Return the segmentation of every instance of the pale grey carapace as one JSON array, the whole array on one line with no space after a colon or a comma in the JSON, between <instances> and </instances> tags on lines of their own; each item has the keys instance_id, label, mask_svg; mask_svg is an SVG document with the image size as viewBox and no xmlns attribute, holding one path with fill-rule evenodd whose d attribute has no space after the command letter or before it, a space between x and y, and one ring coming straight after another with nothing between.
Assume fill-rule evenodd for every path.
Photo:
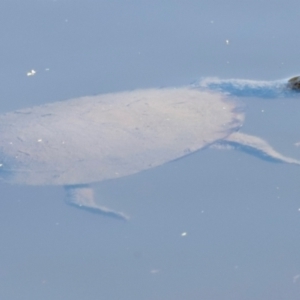
<instances>
[{"instance_id":1,"label":"pale grey carapace","mask_svg":"<svg viewBox=\"0 0 300 300\"><path fill-rule=\"evenodd\" d=\"M294 77L287 81L264 81L204 79L200 83L189 86L176 88L148 89L130 91L78 98L11 112L0 116L0 175L3 180L16 184L41 185L60 185L65 187L67 203L95 212L126 219L127 215L101 205L94 198L93 191L89 184L130 175L168 162L215 144L228 144L274 161L299 165L299 161L280 154L261 138L242 133L240 129L244 121L244 113L239 109L235 99L239 96L280 97L297 93L300 85L299 77Z\"/></svg>"}]
</instances>

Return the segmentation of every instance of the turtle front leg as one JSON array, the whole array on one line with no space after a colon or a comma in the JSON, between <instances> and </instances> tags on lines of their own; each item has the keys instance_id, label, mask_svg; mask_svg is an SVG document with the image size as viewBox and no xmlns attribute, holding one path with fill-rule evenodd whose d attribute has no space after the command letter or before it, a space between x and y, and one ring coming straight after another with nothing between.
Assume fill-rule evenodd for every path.
<instances>
[{"instance_id":1,"label":"turtle front leg","mask_svg":"<svg viewBox=\"0 0 300 300\"><path fill-rule=\"evenodd\" d=\"M94 197L93 189L89 185L85 184L79 184L77 185L68 185L64 186L66 193L66 197L65 199L67 204L71 205L78 208L84 209L90 212L95 213L101 214L107 216L116 218L118 219L127 220L130 218L122 212L115 211L108 208L104 206L100 206L95 202Z\"/></svg>"},{"instance_id":2,"label":"turtle front leg","mask_svg":"<svg viewBox=\"0 0 300 300\"><path fill-rule=\"evenodd\" d=\"M264 140L258 137L239 132L234 132L221 142L227 144L228 144L238 149L266 160L283 163L300 165L300 161L296 159L292 158L286 156L281 154L274 149Z\"/></svg>"}]
</instances>

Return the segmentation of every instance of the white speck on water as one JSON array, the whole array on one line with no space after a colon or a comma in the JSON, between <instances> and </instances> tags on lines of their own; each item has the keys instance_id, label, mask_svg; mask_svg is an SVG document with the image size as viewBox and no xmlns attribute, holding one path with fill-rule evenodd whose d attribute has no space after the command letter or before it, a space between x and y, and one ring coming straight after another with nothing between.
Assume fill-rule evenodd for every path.
<instances>
[{"instance_id":1,"label":"white speck on water","mask_svg":"<svg viewBox=\"0 0 300 300\"><path fill-rule=\"evenodd\" d=\"M263 113L266 111L262 110L260 111Z\"/></svg>"},{"instance_id":2,"label":"white speck on water","mask_svg":"<svg viewBox=\"0 0 300 300\"><path fill-rule=\"evenodd\" d=\"M42 142L42 139L38 139L37 142Z\"/></svg>"},{"instance_id":3,"label":"white speck on water","mask_svg":"<svg viewBox=\"0 0 300 300\"><path fill-rule=\"evenodd\" d=\"M32 76L36 74L36 72L33 68L31 71L27 72L27 76Z\"/></svg>"},{"instance_id":4,"label":"white speck on water","mask_svg":"<svg viewBox=\"0 0 300 300\"><path fill-rule=\"evenodd\" d=\"M182 237L187 235L187 232L184 232L182 233L181 234Z\"/></svg>"},{"instance_id":5,"label":"white speck on water","mask_svg":"<svg viewBox=\"0 0 300 300\"><path fill-rule=\"evenodd\" d=\"M226 45L230 45L228 44L230 43L228 39L225 40Z\"/></svg>"},{"instance_id":6,"label":"white speck on water","mask_svg":"<svg viewBox=\"0 0 300 300\"><path fill-rule=\"evenodd\" d=\"M0 167L4 166L2 165L4 164L0 164Z\"/></svg>"}]
</instances>

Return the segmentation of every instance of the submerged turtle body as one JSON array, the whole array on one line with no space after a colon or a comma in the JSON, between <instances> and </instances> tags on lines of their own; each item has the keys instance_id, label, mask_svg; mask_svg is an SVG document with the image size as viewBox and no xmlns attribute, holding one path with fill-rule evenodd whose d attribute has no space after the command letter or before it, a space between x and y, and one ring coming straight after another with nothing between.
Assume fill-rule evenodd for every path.
<instances>
[{"instance_id":1,"label":"submerged turtle body","mask_svg":"<svg viewBox=\"0 0 300 300\"><path fill-rule=\"evenodd\" d=\"M98 205L94 200L92 190L87 184L108 179L112 179L132 174L163 164L216 143L225 143L254 150L258 153L280 162L300 164L297 160L285 157L277 152L262 139L237 132L244 120L244 114L236 108L236 102L224 94L193 86L179 88L149 89L79 98L11 112L0 116L0 176L5 180L13 183L35 185L61 185L66 187L68 202L86 209L119 217L126 218L123 214Z\"/></svg>"},{"instance_id":2,"label":"submerged turtle body","mask_svg":"<svg viewBox=\"0 0 300 300\"><path fill-rule=\"evenodd\" d=\"M226 137L234 131L238 130L244 119L243 113L235 111L235 103L227 101L223 95L188 88L156 89L142 90L75 99L36 107L5 114L0 117L0 160L2 164L2 171L6 179L15 183L35 185L70 185L83 184L121 177L160 165L200 149Z\"/></svg>"}]
</instances>

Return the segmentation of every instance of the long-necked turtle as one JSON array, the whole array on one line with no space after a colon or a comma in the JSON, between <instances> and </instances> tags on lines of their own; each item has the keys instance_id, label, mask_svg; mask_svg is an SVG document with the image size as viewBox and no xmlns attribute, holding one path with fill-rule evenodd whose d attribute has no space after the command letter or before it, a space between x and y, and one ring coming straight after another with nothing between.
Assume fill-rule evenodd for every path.
<instances>
[{"instance_id":1,"label":"long-necked turtle","mask_svg":"<svg viewBox=\"0 0 300 300\"><path fill-rule=\"evenodd\" d=\"M199 84L186 87L138 90L79 98L15 111L0 116L0 175L2 179L12 183L34 185L63 185L67 191L67 203L86 209L122 218L128 218L125 214L98 205L94 199L90 183L116 178L136 173L165 163L220 142L250 149L276 161L300 165L300 161L281 155L262 139L238 132L244 120L244 113L236 109L236 104L232 95L251 95L267 97L281 96L299 89L300 77L295 77L287 81L262 82L243 80L204 79Z\"/></svg>"}]
</instances>

